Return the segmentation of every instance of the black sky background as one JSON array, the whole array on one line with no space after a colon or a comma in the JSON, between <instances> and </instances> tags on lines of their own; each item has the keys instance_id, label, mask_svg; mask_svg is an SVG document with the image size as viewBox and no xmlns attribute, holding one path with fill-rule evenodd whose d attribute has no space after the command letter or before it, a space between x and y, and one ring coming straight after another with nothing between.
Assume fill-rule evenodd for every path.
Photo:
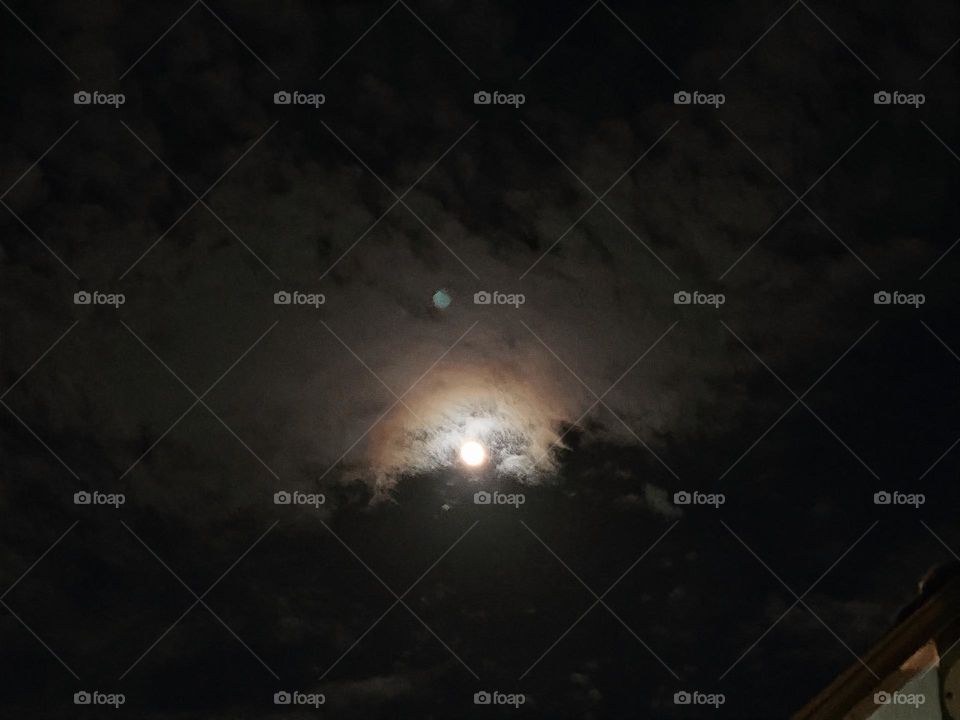
<instances>
[{"instance_id":1,"label":"black sky background","mask_svg":"<svg viewBox=\"0 0 960 720\"><path fill-rule=\"evenodd\" d=\"M927 568L958 553L960 349L956 305L958 210L957 66L960 13L955 3L576 2L239 3L10 2L2 17L3 87L0 232L0 594L0 674L0 717L103 717L72 705L77 689L125 693L126 705L108 716L139 718L436 718L516 715L551 718L787 717L886 632ZM569 431L552 472L524 479L486 475L478 483L459 468L384 473L374 460L385 439L376 432L339 458L395 399L328 328L399 395L476 322L436 370L453 383L473 373L536 387L550 402L552 427ZM321 511L274 506L272 493L285 488L326 494ZM277 689L325 693L319 713L273 706ZM474 506L478 486L526 493L523 509ZM676 508L669 499L680 489L725 493L723 508ZM327 295L322 309L274 306L273 292L294 288ZM73 292L93 288L127 295L121 309L74 306ZM521 710L473 706L480 689L526 693ZM75 507L74 491L125 492L122 509ZM674 291L725 292L722 309L674 306ZM73 105L77 89L126 93L121 109ZM922 509L874 506L876 490L926 493ZM479 89L526 93L522 109L473 105ZM726 93L721 109L673 105L678 89ZM472 305L479 289L525 293L521 309ZM675 691L724 692L722 709L674 706ZM325 93L323 108L274 106L278 89ZM874 106L874 91L924 92L922 108ZM924 292L922 308L874 306L874 291ZM601 193L657 142L603 200L521 280L520 276L590 207ZM677 324L586 418L594 397L612 384L673 324ZM348 253L355 240L441 156L435 168ZM630 567L628 574L521 679L525 671ZM441 286L455 299L443 313L429 306ZM241 156L203 202L187 210ZM408 586L412 591L365 634Z\"/></svg>"}]
</instances>

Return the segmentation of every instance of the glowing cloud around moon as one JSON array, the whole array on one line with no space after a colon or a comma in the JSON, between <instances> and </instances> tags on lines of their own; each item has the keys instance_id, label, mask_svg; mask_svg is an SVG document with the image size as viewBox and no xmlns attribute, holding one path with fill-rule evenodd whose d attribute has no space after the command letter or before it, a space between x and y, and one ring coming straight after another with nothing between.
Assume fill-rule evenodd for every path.
<instances>
[{"instance_id":1,"label":"glowing cloud around moon","mask_svg":"<svg viewBox=\"0 0 960 720\"><path fill-rule=\"evenodd\" d=\"M408 408L392 413L371 432L369 463L376 474L376 481L381 488L389 487L404 476L441 471L457 466L469 470L489 469L491 476L516 478L522 482L538 482L554 473L558 435L555 419L572 416L576 408L563 406L565 396L552 385L541 382L548 375L529 371L529 364L521 377L493 361L483 363L444 363L435 368L403 401Z\"/></svg>"}]
</instances>

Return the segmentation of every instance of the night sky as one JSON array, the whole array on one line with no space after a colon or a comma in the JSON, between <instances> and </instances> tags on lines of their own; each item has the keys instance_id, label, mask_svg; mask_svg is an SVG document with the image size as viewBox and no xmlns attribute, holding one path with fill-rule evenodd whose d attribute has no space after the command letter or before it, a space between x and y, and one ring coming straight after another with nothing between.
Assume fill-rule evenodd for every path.
<instances>
[{"instance_id":1,"label":"night sky","mask_svg":"<svg viewBox=\"0 0 960 720\"><path fill-rule=\"evenodd\" d=\"M499 0L91 2L3 0L0 17L3 60L0 248L0 718L786 718L868 650L916 595L921 576L960 553L960 387L958 86L960 7L950 2L507 2ZM474 469L457 456L465 440L480 441L488 457Z\"/></svg>"}]
</instances>

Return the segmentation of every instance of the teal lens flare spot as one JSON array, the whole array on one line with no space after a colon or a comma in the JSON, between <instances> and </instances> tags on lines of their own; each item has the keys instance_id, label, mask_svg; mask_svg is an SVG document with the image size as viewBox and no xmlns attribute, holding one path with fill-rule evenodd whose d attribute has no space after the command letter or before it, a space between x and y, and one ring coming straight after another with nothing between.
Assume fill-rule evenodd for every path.
<instances>
[{"instance_id":1,"label":"teal lens flare spot","mask_svg":"<svg viewBox=\"0 0 960 720\"><path fill-rule=\"evenodd\" d=\"M432 300L435 307L441 310L445 310L450 306L452 299L448 292L444 289L439 290L433 295Z\"/></svg>"}]
</instances>

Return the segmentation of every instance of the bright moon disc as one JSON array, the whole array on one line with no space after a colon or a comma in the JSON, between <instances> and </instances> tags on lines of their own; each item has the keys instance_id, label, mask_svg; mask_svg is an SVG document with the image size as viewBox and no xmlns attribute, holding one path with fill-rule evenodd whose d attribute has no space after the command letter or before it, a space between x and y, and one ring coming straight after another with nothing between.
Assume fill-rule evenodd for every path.
<instances>
[{"instance_id":1,"label":"bright moon disc","mask_svg":"<svg viewBox=\"0 0 960 720\"><path fill-rule=\"evenodd\" d=\"M475 441L468 441L462 445L460 452L460 456L464 463L469 466L475 467L480 465L484 462L486 455L485 451L482 445Z\"/></svg>"}]
</instances>

